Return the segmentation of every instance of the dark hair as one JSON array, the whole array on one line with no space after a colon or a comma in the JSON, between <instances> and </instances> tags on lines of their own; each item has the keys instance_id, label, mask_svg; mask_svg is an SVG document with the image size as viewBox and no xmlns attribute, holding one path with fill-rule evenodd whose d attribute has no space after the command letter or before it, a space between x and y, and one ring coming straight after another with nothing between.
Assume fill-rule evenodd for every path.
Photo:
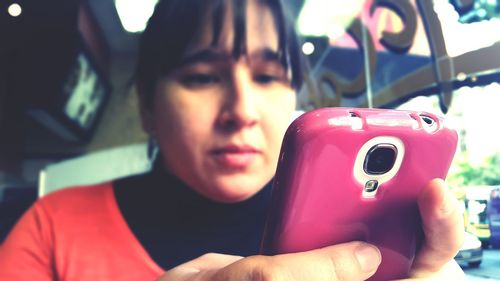
<instances>
[{"instance_id":1,"label":"dark hair","mask_svg":"<svg viewBox=\"0 0 500 281\"><path fill-rule=\"evenodd\" d=\"M238 57L244 52L246 40L246 0L231 0L234 5L228 5L226 0L160 0L141 38L135 77L139 91L143 96L146 106L151 106L155 84L160 77L168 74L178 66L182 56L186 49L198 35L206 16L211 14L213 21L213 32L212 45L217 44L223 24L225 11L228 7L232 7L234 16L233 23L235 32L233 48L233 56ZM291 74L291 86L297 90L301 87L303 81L304 61L300 53L299 46L294 24L281 0L257 0L270 8L278 30L278 51L282 64Z\"/></svg>"}]
</instances>

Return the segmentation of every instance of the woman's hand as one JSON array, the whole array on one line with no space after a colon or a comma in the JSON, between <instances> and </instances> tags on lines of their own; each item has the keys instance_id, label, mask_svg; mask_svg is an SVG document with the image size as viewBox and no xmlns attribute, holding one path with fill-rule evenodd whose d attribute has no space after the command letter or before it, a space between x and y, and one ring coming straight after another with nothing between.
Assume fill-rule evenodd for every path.
<instances>
[{"instance_id":1,"label":"woman's hand","mask_svg":"<svg viewBox=\"0 0 500 281\"><path fill-rule=\"evenodd\" d=\"M459 208L458 201L447 187L443 180L435 179L428 184L424 189L418 201L420 211L425 235L425 240L423 246L417 255L413 263L410 276L413 278L420 278L426 280L466 280L464 272L453 259L462 245L464 237L464 231L463 218Z\"/></svg>"},{"instance_id":2,"label":"woman's hand","mask_svg":"<svg viewBox=\"0 0 500 281\"><path fill-rule=\"evenodd\" d=\"M271 280L326 280L330 281L351 280L365 280L375 273L381 261L380 253L376 247L360 242L350 242L301 253L287 254L272 256L254 256L245 258L218 254L208 254L179 266L167 272L159 281L186 281L195 280L199 281L212 280L222 281L229 280L239 281L254 280L262 281ZM425 242L414 261L408 280L466 280L464 273L453 259L462 244L463 238L463 223L456 199L446 186L442 180L433 180L424 189L418 201L425 235Z\"/></svg>"},{"instance_id":3,"label":"woman's hand","mask_svg":"<svg viewBox=\"0 0 500 281\"><path fill-rule=\"evenodd\" d=\"M323 280L327 281L348 280L365 280L374 274L381 261L381 256L379 250L373 246L360 242L351 242L305 252L272 256L253 256L245 258L218 254L208 254L174 268L161 277L158 281L203 281L207 280L228 281L245 281L256 280L260 281L275 280Z\"/></svg>"}]
</instances>

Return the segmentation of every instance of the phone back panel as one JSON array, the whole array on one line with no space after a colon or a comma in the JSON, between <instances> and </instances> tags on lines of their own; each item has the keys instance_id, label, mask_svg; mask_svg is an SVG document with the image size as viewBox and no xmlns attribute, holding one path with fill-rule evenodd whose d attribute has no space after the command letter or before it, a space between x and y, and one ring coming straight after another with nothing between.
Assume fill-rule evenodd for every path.
<instances>
[{"instance_id":1,"label":"phone back panel","mask_svg":"<svg viewBox=\"0 0 500 281\"><path fill-rule=\"evenodd\" d=\"M433 178L445 178L456 149L457 133L446 126L443 119L428 113L422 114L417 112L376 109L325 108L303 114L291 124L286 133L282 146L276 175L273 187L272 203L262 243L262 253L270 255L310 250L334 244L357 240L365 241L378 246L382 253L382 264L371 280L383 280L406 277L416 252L423 238L417 200L421 189ZM369 198L363 195L364 181L359 179L364 177L356 160L361 147L371 140L381 136L393 138L401 141L404 150L398 171L389 179L380 183L375 197ZM422 116L433 119L433 126L426 123Z\"/></svg>"}]
</instances>

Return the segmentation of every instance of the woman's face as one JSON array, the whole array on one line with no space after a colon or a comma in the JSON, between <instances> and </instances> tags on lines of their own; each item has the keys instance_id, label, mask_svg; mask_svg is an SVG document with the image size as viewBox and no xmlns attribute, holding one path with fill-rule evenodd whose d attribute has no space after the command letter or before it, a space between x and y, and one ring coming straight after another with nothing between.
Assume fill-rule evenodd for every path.
<instances>
[{"instance_id":1,"label":"woman's face","mask_svg":"<svg viewBox=\"0 0 500 281\"><path fill-rule=\"evenodd\" d=\"M231 9L225 14L225 21L217 46L212 45L212 36L211 19L208 19L200 37L184 54L182 67L157 82L153 106L150 110L143 110L143 124L147 132L157 140L167 169L200 194L218 202L237 202L250 197L260 190L274 176L282 138L295 110L296 100L295 93L290 84L288 74L277 58L278 46L278 37L271 11L255 1L248 1L246 31L246 41L243 54L237 58L232 55L234 34Z\"/></svg>"}]
</instances>

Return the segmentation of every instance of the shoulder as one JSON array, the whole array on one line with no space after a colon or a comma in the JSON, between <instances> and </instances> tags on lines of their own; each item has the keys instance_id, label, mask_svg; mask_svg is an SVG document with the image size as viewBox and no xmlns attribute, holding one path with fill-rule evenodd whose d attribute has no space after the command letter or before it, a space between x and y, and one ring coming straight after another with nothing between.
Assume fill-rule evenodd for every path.
<instances>
[{"instance_id":1,"label":"shoulder","mask_svg":"<svg viewBox=\"0 0 500 281\"><path fill-rule=\"evenodd\" d=\"M63 213L69 215L83 211L90 213L100 210L114 201L113 188L113 182L106 182L100 184L85 186L68 187L48 194L35 202L34 208L40 209L53 214Z\"/></svg>"},{"instance_id":2,"label":"shoulder","mask_svg":"<svg viewBox=\"0 0 500 281\"><path fill-rule=\"evenodd\" d=\"M56 201L60 200L64 198L65 200L70 199L82 199L101 196L105 193L109 192L113 185L113 182L105 182L99 184L83 186L79 186L67 187L53 192L48 194L40 199L41 200Z\"/></svg>"},{"instance_id":3,"label":"shoulder","mask_svg":"<svg viewBox=\"0 0 500 281\"><path fill-rule=\"evenodd\" d=\"M104 224L110 221L109 217L113 217L113 208L105 207L113 205L105 202L113 200L113 193L112 183L97 184L99 185L66 188L49 194L37 200L22 216L11 231L5 243L2 248L9 246L10 251L16 252L21 248L25 249L29 246L38 249L47 255L51 252L50 245L60 242L57 237L74 237L83 230L88 228L89 224L93 225L98 224Z\"/></svg>"},{"instance_id":4,"label":"shoulder","mask_svg":"<svg viewBox=\"0 0 500 281\"><path fill-rule=\"evenodd\" d=\"M68 187L51 193L39 199L39 201L44 203L59 204L67 204L84 202L98 200L103 199L107 195L112 194L113 190L113 182L106 182L99 184L86 186L82 186Z\"/></svg>"}]
</instances>

